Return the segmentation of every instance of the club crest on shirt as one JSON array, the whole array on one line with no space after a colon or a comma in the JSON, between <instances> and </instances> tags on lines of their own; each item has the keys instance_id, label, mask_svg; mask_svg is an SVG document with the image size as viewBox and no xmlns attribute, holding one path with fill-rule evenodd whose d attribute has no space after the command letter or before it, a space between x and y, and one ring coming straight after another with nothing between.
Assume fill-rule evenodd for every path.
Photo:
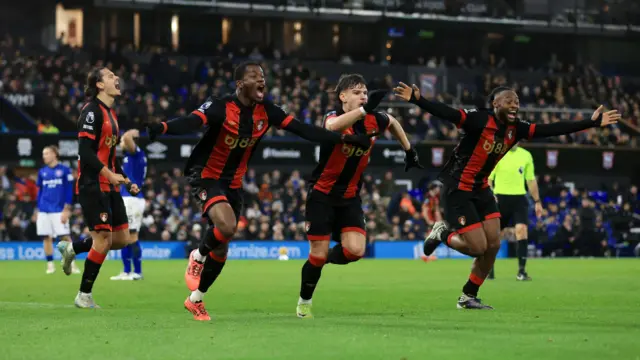
<instances>
[{"instance_id":1,"label":"club crest on shirt","mask_svg":"<svg viewBox=\"0 0 640 360\"><path fill-rule=\"evenodd\" d=\"M198 197L199 195L199 197L202 201L206 201L207 197L207 193L206 190L202 190L199 194Z\"/></svg>"},{"instance_id":2,"label":"club crest on shirt","mask_svg":"<svg viewBox=\"0 0 640 360\"><path fill-rule=\"evenodd\" d=\"M100 214L100 218L102 222L107 222L108 218L108 214L105 212L104 212Z\"/></svg>"},{"instance_id":3,"label":"club crest on shirt","mask_svg":"<svg viewBox=\"0 0 640 360\"><path fill-rule=\"evenodd\" d=\"M524 169L521 165L518 170L519 173L522 174L524 173Z\"/></svg>"},{"instance_id":4,"label":"club crest on shirt","mask_svg":"<svg viewBox=\"0 0 640 360\"><path fill-rule=\"evenodd\" d=\"M63 174L62 170L56 170L55 174L57 178L58 177L61 177Z\"/></svg>"},{"instance_id":5,"label":"club crest on shirt","mask_svg":"<svg viewBox=\"0 0 640 360\"><path fill-rule=\"evenodd\" d=\"M466 217L464 216L460 216L458 219L459 224L463 226L466 224Z\"/></svg>"},{"instance_id":6,"label":"club crest on shirt","mask_svg":"<svg viewBox=\"0 0 640 360\"><path fill-rule=\"evenodd\" d=\"M260 120L256 122L255 125L254 124L256 130L261 131L263 129L264 125L264 120Z\"/></svg>"}]
</instances>

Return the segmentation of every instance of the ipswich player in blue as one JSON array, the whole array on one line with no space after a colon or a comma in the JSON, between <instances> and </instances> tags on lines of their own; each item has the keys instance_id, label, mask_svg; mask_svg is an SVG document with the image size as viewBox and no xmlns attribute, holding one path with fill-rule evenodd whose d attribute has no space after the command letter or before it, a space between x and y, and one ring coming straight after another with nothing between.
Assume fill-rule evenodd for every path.
<instances>
[{"instance_id":1,"label":"ipswich player in blue","mask_svg":"<svg viewBox=\"0 0 640 360\"><path fill-rule=\"evenodd\" d=\"M143 214L145 209L145 201L141 191L136 195L131 195L123 184L121 191L128 218L131 243L121 250L121 255L124 266L123 272L118 275L111 277L111 280L139 280L143 279L141 265L142 251L138 239L138 233L141 227ZM147 160L144 152L137 144L139 137L139 131L134 129L126 132L122 135L120 145L124 153L123 164L123 171L128 178L141 189L145 179L147 171ZM133 273L130 265L133 261Z\"/></svg>"},{"instance_id":2,"label":"ipswich player in blue","mask_svg":"<svg viewBox=\"0 0 640 360\"><path fill-rule=\"evenodd\" d=\"M45 166L39 170L37 180L38 191L37 200L37 218L36 223L37 235L43 237L43 245L47 263L47 274L55 273L55 267L53 263L53 239L57 237L69 241L70 229L69 220L72 208L74 179L70 168L59 163L58 158L59 154L56 146L48 146L43 149L43 159ZM72 273L79 273L78 269L72 263Z\"/></svg>"}]
</instances>

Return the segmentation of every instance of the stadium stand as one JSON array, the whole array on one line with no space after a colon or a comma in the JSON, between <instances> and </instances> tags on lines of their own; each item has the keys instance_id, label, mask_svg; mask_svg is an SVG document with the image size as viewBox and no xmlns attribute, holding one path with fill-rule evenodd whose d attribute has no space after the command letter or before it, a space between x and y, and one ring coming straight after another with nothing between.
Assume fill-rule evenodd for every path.
<instances>
[{"instance_id":1,"label":"stadium stand","mask_svg":"<svg viewBox=\"0 0 640 360\"><path fill-rule=\"evenodd\" d=\"M304 66L304 62L282 60L281 51L263 52L257 47L249 51L246 47L219 46L214 58L202 61L191 67L184 63L179 64L172 55L157 49L153 52L133 53L130 45L123 46L120 51L109 53L102 60L90 61L92 56L79 49L64 48L56 54L44 53L40 56L22 56L9 36L3 43L0 88L0 94L38 94L51 102L51 118L38 118L33 122L40 133L55 133L59 131L74 131L76 119L83 104L84 95L82 87L83 76L90 67L104 65L116 69L116 74L125 80L125 92L119 101L117 110L122 129L127 129L181 115L196 107L209 95L220 95L230 92L234 86L231 76L233 64L246 59L263 62L266 72L271 99L307 123L321 124L322 115L336 107L336 97L329 91L338 74L320 74ZM628 146L637 146L638 122L640 118L640 90L632 86L623 87L619 77L605 77L590 65L580 67L553 61L538 70L551 72L538 83L510 77L504 61L492 54L487 63L477 63L474 58L466 59L458 57L452 65L435 57L425 62L427 68L454 68L483 73L481 80L474 82L458 82L455 95L445 92L437 94L440 100L464 107L483 105L484 97L496 85L510 85L518 90L523 107L521 116L529 121L546 123L564 120L580 120L589 115L584 112L601 103L624 114L624 120L618 127L598 133L593 129L579 134L546 140L564 143ZM387 110L397 116L413 140L453 140L459 136L457 130L449 124L421 113L419 109L405 107L390 96ZM389 88L395 80L389 75L372 80L373 86ZM273 131L272 136L286 136L284 131Z\"/></svg>"}]
</instances>

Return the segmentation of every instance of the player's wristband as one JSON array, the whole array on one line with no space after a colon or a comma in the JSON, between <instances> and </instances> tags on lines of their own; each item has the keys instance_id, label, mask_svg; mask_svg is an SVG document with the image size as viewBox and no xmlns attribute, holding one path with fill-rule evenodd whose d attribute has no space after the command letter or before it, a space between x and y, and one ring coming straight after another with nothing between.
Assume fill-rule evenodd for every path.
<instances>
[{"instance_id":1,"label":"player's wristband","mask_svg":"<svg viewBox=\"0 0 640 360\"><path fill-rule=\"evenodd\" d=\"M534 203L541 203L541 200L534 200Z\"/></svg>"}]
</instances>

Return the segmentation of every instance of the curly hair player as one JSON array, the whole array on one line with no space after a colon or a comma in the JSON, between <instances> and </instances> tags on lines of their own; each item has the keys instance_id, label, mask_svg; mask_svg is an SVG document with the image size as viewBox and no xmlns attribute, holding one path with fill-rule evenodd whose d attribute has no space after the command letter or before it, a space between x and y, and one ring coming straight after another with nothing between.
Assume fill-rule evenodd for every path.
<instances>
[{"instance_id":1,"label":"curly hair player","mask_svg":"<svg viewBox=\"0 0 640 360\"><path fill-rule=\"evenodd\" d=\"M424 243L424 253L428 256L442 243L462 253L475 258L469 278L463 289L456 306L461 309L491 309L493 307L483 304L477 296L480 287L491 270L500 246L500 213L487 179L499 160L520 140L555 136L573 133L594 127L604 127L616 123L621 117L616 110L603 112L603 105L595 111L590 119L572 122L559 122L551 124L532 124L518 118L519 99L515 91L507 87L497 87L490 95L492 109L461 110L452 108L442 103L428 100L423 97L416 85L410 86L400 82L393 92L404 100L414 104L437 117L453 123L465 132L439 176L444 185L442 197L446 223L438 221Z\"/></svg>"}]
</instances>

